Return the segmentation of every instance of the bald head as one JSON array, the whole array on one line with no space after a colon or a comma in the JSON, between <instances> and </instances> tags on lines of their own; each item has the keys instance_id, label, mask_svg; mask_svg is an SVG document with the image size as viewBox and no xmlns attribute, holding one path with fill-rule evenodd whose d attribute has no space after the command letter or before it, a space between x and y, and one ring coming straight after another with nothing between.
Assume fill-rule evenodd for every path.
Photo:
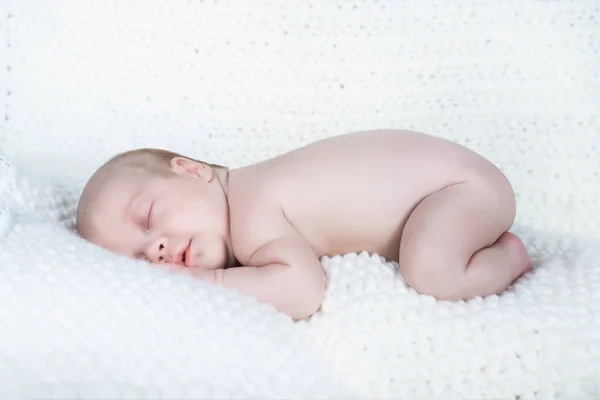
<instances>
[{"instance_id":1,"label":"bald head","mask_svg":"<svg viewBox=\"0 0 600 400\"><path fill-rule=\"evenodd\" d=\"M93 213L101 193L113 182L118 179L136 178L141 180L157 176L167 178L174 176L171 166L173 158L181 157L208 165L212 168L226 169L226 167L216 164L208 163L181 155L181 154L165 150L152 148L142 148L121 153L111 158L95 171L84 188L78 204L76 218L76 229L84 238L89 239L94 233Z\"/></svg>"},{"instance_id":2,"label":"bald head","mask_svg":"<svg viewBox=\"0 0 600 400\"><path fill-rule=\"evenodd\" d=\"M203 162L162 150L142 149L120 154L112 158L95 171L83 190L77 209L77 230L83 238L112 252L153 262L183 263L187 266L213 269L221 268L233 259L229 245L229 226L227 192L223 185L226 180L227 168Z\"/></svg>"},{"instance_id":3,"label":"bald head","mask_svg":"<svg viewBox=\"0 0 600 400\"><path fill-rule=\"evenodd\" d=\"M135 177L143 179L145 177L161 176L167 178L174 175L171 169L171 161L177 157L183 157L191 159L180 154L166 150L150 148L142 148L121 153L113 157L96 170L89 180L84 188L77 207L76 226L78 232L85 238L89 238L93 233L94 229L92 216L100 193L112 182L116 179L125 179L129 177ZM225 168L216 164L204 163L214 168ZM193 160L199 162L203 161Z\"/></svg>"},{"instance_id":4,"label":"bald head","mask_svg":"<svg viewBox=\"0 0 600 400\"><path fill-rule=\"evenodd\" d=\"M76 226L78 232L85 238L89 238L92 234L94 229L92 216L100 193L107 188L108 185L116 179L134 175L138 175L158 173L161 157L155 155L153 149L141 149L122 153L110 159L94 172L84 188L77 207ZM163 166L163 172L165 175L168 170L168 166Z\"/></svg>"}]
</instances>

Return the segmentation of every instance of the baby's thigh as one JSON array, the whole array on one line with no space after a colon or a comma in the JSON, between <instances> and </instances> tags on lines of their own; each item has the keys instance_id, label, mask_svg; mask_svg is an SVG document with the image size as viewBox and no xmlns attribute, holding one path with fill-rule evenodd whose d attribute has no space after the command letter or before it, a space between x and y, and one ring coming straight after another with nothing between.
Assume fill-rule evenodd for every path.
<instances>
[{"instance_id":1,"label":"baby's thigh","mask_svg":"<svg viewBox=\"0 0 600 400\"><path fill-rule=\"evenodd\" d=\"M494 167L482 172L478 172L475 177L467 181L471 188L473 198L465 201L467 204L468 202L481 203L486 208L494 211L494 215L488 215L487 219L491 221L498 219L499 223L508 225L507 230L514 221L516 214L516 202L515 193L511 184L505 175L498 169Z\"/></svg>"},{"instance_id":2,"label":"baby's thigh","mask_svg":"<svg viewBox=\"0 0 600 400\"><path fill-rule=\"evenodd\" d=\"M438 271L450 265L464 266L475 252L494 243L500 235L509 229L513 223L516 212L514 192L509 182L500 172L487 174L480 174L473 178L457 184L446 187L428 196L420 202L410 215L401 235L399 258L405 269L421 268L425 267Z\"/></svg>"}]
</instances>

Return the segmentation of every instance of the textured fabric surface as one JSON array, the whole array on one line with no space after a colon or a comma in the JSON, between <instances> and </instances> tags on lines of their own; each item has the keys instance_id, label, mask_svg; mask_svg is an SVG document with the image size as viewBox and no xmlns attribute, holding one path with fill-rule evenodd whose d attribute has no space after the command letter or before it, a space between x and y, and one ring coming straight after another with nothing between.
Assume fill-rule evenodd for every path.
<instances>
[{"instance_id":1,"label":"textured fabric surface","mask_svg":"<svg viewBox=\"0 0 600 400\"><path fill-rule=\"evenodd\" d=\"M160 271L112 257L79 241L70 233L53 224L34 223L17 225L6 244L10 251L0 253L0 324L0 399L65 398L195 399L204 398L327 398L334 393L334 378L319 359L308 337L288 319L271 309L229 291L222 291L190 278Z\"/></svg>"},{"instance_id":2,"label":"textured fabric surface","mask_svg":"<svg viewBox=\"0 0 600 400\"><path fill-rule=\"evenodd\" d=\"M5 237L11 229L14 218L12 214L12 210L9 208L10 198L10 193L14 192L16 181L15 183L14 171L10 164L0 156L0 249L2 245Z\"/></svg>"},{"instance_id":3,"label":"textured fabric surface","mask_svg":"<svg viewBox=\"0 0 600 400\"><path fill-rule=\"evenodd\" d=\"M522 232L536 260L536 271L519 281L503 295L461 303L435 302L432 297L415 295L398 277L397 264L384 264L378 256L351 254L323 260L329 279L327 295L321 311L308 324L314 333L317 346L352 393L360 394L364 398L442 399L455 398L482 399L531 399L590 399L599 397L600 371L600 250L597 244L586 245L583 241L562 240L540 232ZM554 249L554 255L545 254L548 248Z\"/></svg>"},{"instance_id":4,"label":"textured fabric surface","mask_svg":"<svg viewBox=\"0 0 600 400\"><path fill-rule=\"evenodd\" d=\"M599 276L600 207L600 8L596 1L354 1L175 1L0 0L0 130L0 215L0 398L196 398L200 397L393 398L596 398L600 384ZM72 232L76 202L85 180L102 161L120 151L143 146L160 147L234 167L258 161L328 135L381 127L414 129L459 141L490 159L508 175L518 195L517 231L523 234L536 261L535 271L504 296L448 305L408 291L392 265L362 254L322 260L328 276L328 294L322 310L311 320L295 324L272 310L232 291L218 290L185 277L171 275L109 253L85 243Z\"/></svg>"},{"instance_id":5,"label":"textured fabric surface","mask_svg":"<svg viewBox=\"0 0 600 400\"><path fill-rule=\"evenodd\" d=\"M600 122L596 113L600 106L598 1L545 1L493 0L477 2L351 1L183 1L136 0L111 2L56 0L10 1L9 116L3 148L9 156L38 156L46 171L64 170L69 163L78 166L68 177L85 178L98 163L118 151L141 146L163 147L234 166L251 163L318 138L348 131L380 127L409 128L455 139L485 154L508 174L519 195L519 222L538 227L600 236L600 213L586 212L600 204L597 186L600 163Z\"/></svg>"}]
</instances>

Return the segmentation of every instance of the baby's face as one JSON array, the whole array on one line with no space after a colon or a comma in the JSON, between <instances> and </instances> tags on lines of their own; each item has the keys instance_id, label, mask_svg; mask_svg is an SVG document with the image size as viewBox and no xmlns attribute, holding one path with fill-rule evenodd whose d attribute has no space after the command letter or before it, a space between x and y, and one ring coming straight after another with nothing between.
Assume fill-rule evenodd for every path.
<instances>
[{"instance_id":1,"label":"baby's face","mask_svg":"<svg viewBox=\"0 0 600 400\"><path fill-rule=\"evenodd\" d=\"M231 266L233 257L230 248L227 199L217 178L209 182L196 174L180 170L177 175L166 177L144 172L126 173L110 179L99 193L92 214L94 230L88 239L93 242L109 250L128 256L145 259L151 262L164 262L198 268L213 269Z\"/></svg>"}]
</instances>

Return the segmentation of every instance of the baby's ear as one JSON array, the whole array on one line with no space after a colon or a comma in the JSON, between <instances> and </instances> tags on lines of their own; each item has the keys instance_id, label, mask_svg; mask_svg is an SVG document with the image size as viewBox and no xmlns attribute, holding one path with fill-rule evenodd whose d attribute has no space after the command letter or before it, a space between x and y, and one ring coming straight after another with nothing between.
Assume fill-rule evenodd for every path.
<instances>
[{"instance_id":1,"label":"baby's ear","mask_svg":"<svg viewBox=\"0 0 600 400\"><path fill-rule=\"evenodd\" d=\"M184 176L186 175L200 178L210 182L213 177L213 170L209 165L183 157L173 157L170 163L172 171L179 176Z\"/></svg>"}]
</instances>

